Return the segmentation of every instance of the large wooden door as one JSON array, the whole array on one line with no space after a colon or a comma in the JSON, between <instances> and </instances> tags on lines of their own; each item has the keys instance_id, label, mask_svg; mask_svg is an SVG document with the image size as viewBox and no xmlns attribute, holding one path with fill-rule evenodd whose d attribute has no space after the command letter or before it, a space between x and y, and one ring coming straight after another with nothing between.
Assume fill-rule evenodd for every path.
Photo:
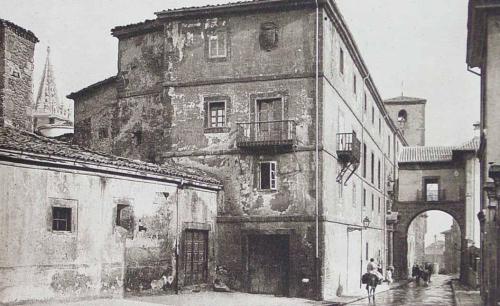
<instances>
[{"instance_id":1,"label":"large wooden door","mask_svg":"<svg viewBox=\"0 0 500 306\"><path fill-rule=\"evenodd\" d=\"M208 253L208 231L190 230L185 231L184 256L185 285L192 285L207 283L208 265L207 257Z\"/></svg>"},{"instance_id":2,"label":"large wooden door","mask_svg":"<svg viewBox=\"0 0 500 306\"><path fill-rule=\"evenodd\" d=\"M283 295L288 295L288 264L289 260L288 247L288 236L282 235L250 235L248 241L249 256L248 261L250 288L251 293Z\"/></svg>"}]
</instances>

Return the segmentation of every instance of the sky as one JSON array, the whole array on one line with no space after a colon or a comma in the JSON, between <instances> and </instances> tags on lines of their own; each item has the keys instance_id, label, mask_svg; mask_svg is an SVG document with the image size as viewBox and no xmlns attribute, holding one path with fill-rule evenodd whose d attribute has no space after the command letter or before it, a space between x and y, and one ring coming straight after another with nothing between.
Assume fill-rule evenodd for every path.
<instances>
[{"instance_id":1,"label":"sky","mask_svg":"<svg viewBox=\"0 0 500 306\"><path fill-rule=\"evenodd\" d=\"M426 145L454 145L464 142L473 136L472 124L479 119L479 77L467 71L465 62L466 44L467 0L335 0L339 7L350 29L382 97L387 98L402 95L426 98ZM109 34L113 27L155 18L154 12L177 7L225 3L226 0L60 0L0 0L0 16L34 32L40 40L35 50L35 95L38 88L45 59L47 46L51 46L51 57L59 93L61 97L116 74L118 40ZM439 233L444 230L442 222L429 222L429 233Z\"/></svg>"}]
</instances>

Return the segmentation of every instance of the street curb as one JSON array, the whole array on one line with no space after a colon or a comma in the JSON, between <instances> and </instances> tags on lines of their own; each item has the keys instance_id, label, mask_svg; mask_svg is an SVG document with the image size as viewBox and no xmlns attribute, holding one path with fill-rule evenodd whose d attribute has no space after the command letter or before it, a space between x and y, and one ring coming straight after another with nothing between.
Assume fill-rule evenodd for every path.
<instances>
[{"instance_id":1,"label":"street curb","mask_svg":"<svg viewBox=\"0 0 500 306\"><path fill-rule=\"evenodd\" d=\"M360 296L358 297L352 299L352 300L344 302L331 302L325 301L327 303L321 305L334 306L342 306L362 300L368 298L365 296ZM406 285L412 281L410 280L405 280L392 287L389 287L389 288L375 293L375 295L388 291L399 288Z\"/></svg>"}]
</instances>

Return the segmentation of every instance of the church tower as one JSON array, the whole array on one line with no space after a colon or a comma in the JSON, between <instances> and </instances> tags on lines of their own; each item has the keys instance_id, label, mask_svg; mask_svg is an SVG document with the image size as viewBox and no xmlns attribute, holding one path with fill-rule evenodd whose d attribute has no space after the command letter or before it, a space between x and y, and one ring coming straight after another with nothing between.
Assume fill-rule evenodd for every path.
<instances>
[{"instance_id":1,"label":"church tower","mask_svg":"<svg viewBox=\"0 0 500 306\"><path fill-rule=\"evenodd\" d=\"M73 127L70 117L71 111L68 103L64 103L58 98L55 79L50 61L50 46L47 49L47 56L39 88L35 105L34 120L34 124L35 132L47 137L55 137L66 134L73 134Z\"/></svg>"},{"instance_id":2,"label":"church tower","mask_svg":"<svg viewBox=\"0 0 500 306\"><path fill-rule=\"evenodd\" d=\"M417 98L402 96L392 98L384 101L385 106L391 118L396 125L403 133L407 141L409 146L425 146L425 112L426 100L421 98Z\"/></svg>"}]
</instances>

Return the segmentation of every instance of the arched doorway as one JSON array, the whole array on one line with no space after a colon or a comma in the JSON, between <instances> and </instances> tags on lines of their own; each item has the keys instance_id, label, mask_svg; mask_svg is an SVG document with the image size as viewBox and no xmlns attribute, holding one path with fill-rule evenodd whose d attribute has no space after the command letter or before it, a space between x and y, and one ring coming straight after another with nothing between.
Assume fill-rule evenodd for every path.
<instances>
[{"instance_id":1,"label":"arched doorway","mask_svg":"<svg viewBox=\"0 0 500 306\"><path fill-rule=\"evenodd\" d=\"M466 270L462 268L465 262L464 255L464 246L466 247L464 232L465 226L465 212L464 207L460 202L440 203L439 205L431 204L426 204L417 202L409 203L396 202L393 209L398 212L398 222L395 224L393 240L394 250L394 259L393 263L395 270L395 278L400 279L406 279L411 275L408 271L408 231L412 222L421 214L430 211L441 211L449 215L455 220L460 232L460 251L461 255L460 262L461 272ZM460 274L460 278L462 279L464 275Z\"/></svg>"},{"instance_id":2,"label":"arched doorway","mask_svg":"<svg viewBox=\"0 0 500 306\"><path fill-rule=\"evenodd\" d=\"M439 210L429 210L415 216L408 225L406 243L407 241L407 263L406 272L408 276L412 276L412 268L416 265L422 267L431 268L435 273L451 275L460 274L460 269L462 250L462 236L460 227L457 221L449 214Z\"/></svg>"}]
</instances>

